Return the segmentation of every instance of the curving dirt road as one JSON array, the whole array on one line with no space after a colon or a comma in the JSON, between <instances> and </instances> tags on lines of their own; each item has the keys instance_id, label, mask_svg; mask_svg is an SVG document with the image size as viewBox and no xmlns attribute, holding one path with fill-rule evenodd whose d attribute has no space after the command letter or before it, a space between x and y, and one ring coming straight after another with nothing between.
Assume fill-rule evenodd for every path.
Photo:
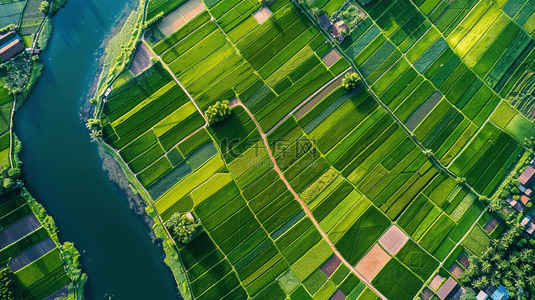
<instances>
[{"instance_id":1,"label":"curving dirt road","mask_svg":"<svg viewBox=\"0 0 535 300\"><path fill-rule=\"evenodd\" d=\"M276 171L279 175L281 179L285 184L294 197L300 204L307 215L311 220L316 228L327 242L335 254L351 271L355 275L380 297L386 300L387 298L383 295L368 281L359 273L356 270L352 265L348 263L335 247L333 243L329 240L327 235L321 228L319 224L315 219L310 211L304 202L294 190L284 176L282 172L278 166L276 161L272 153L267 140L267 134L263 133L260 126L254 116L245 105L238 100L238 102L236 105L242 106L254 122L266 147L269 156Z\"/></svg>"}]
</instances>

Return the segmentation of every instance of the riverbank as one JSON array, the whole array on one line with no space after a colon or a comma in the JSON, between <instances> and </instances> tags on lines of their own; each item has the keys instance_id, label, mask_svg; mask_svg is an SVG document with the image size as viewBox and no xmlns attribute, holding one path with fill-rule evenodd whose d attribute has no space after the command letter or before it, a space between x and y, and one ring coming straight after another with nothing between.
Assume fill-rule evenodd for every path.
<instances>
[{"instance_id":1,"label":"riverbank","mask_svg":"<svg viewBox=\"0 0 535 300\"><path fill-rule=\"evenodd\" d=\"M137 208L143 207L147 217L146 221L150 228L154 238L160 241L165 253L164 260L172 272L181 296L185 299L192 299L189 284L174 241L166 230L162 220L156 212L153 201L148 193L137 180L133 173L115 150L101 139L102 128L93 128L91 137L97 140L101 149L115 160L117 165L110 163L114 168L114 176L111 180L122 183L123 187L129 186L128 193L132 193L128 198L135 203ZM133 11L123 25L121 30L116 33L115 38L111 39L105 51L106 55L96 85L92 85L93 97L89 100L94 105L93 118L98 121L102 112L103 102L109 90L123 71L129 68L134 57L137 46L141 41L146 22L145 18L147 6L146 1L140 0L137 13ZM119 55L116 49L122 49ZM120 173L117 167L121 168Z\"/></svg>"},{"instance_id":2,"label":"riverbank","mask_svg":"<svg viewBox=\"0 0 535 300\"><path fill-rule=\"evenodd\" d=\"M12 94L12 102L9 114L9 130L1 136L9 136L8 143L8 159L4 159L2 170L2 194L0 198L4 202L17 209L10 212L3 211L4 216L8 216L12 226L21 226L28 231L26 237L19 239L13 239L10 245L0 251L4 261L5 253L9 254L8 262L24 260L24 265L15 265L8 263L16 283L16 294L20 293L23 299L42 299L51 295L63 296L67 299L84 299L83 290L87 277L80 269L79 259L80 255L72 243L68 242L61 243L57 233L57 228L53 219L46 211L43 206L36 201L24 186L21 170L23 163L19 156L22 149L22 144L15 134L13 129L17 124L13 120L16 111L21 108L30 95L42 74L44 66L40 60L39 55L46 47L51 36L51 26L50 20L67 1L56 0L52 2L37 30L32 36L31 47L5 64L6 72L2 72L3 76L2 80L7 83L8 95ZM29 224L31 215L34 215L42 226L33 231ZM51 239L53 247L48 251L43 250L41 245ZM64 272L54 270L51 266L61 264ZM1 229L9 234L11 226ZM17 34L21 33L23 27L14 29ZM26 199L21 206L18 199ZM30 259L26 258L29 254Z\"/></svg>"},{"instance_id":3,"label":"riverbank","mask_svg":"<svg viewBox=\"0 0 535 300\"><path fill-rule=\"evenodd\" d=\"M72 240L83 255L80 259L83 272L89 275L85 291L86 299L101 299L112 296L116 299L176 299L178 293L170 272L163 262L161 246L154 247L154 235L146 223L151 219L143 215L132 214L132 208L137 212L144 211L144 206L135 204L132 192L121 179L111 181L109 175L118 173L119 168L110 164L111 157L98 155L104 152L87 138L87 130L81 121L85 116L83 107L87 100L87 89L95 79L95 68L104 50L105 38L118 23L117 16L126 15L136 6L129 0L106 2L71 0L64 11L53 20L55 30L49 43L49 50L42 54L44 68L42 77L28 101L15 116L16 132L25 146L20 156L25 163L23 168L29 191L44 204L50 214L56 216L60 239Z\"/></svg>"}]
</instances>

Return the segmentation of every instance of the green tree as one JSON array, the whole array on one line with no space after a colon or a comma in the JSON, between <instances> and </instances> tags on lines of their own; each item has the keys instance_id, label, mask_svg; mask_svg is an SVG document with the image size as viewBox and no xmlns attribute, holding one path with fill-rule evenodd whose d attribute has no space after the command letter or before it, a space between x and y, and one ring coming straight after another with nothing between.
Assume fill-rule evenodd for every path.
<instances>
[{"instance_id":1,"label":"green tree","mask_svg":"<svg viewBox=\"0 0 535 300\"><path fill-rule=\"evenodd\" d=\"M346 73L343 78L342 81L342 86L347 90L353 90L358 86L358 82L360 79L359 75L356 73L350 73L352 74Z\"/></svg>"},{"instance_id":2,"label":"green tree","mask_svg":"<svg viewBox=\"0 0 535 300\"><path fill-rule=\"evenodd\" d=\"M219 122L223 120L228 117L231 113L231 110L229 106L229 101L227 100L221 101L223 102L218 101L213 105L208 107L208 108L205 112L205 116L209 123L210 124L214 124Z\"/></svg>"},{"instance_id":3,"label":"green tree","mask_svg":"<svg viewBox=\"0 0 535 300\"><path fill-rule=\"evenodd\" d=\"M19 298L18 293L17 287L11 271L8 267L5 267L0 270L0 300L14 300Z\"/></svg>"},{"instance_id":4,"label":"green tree","mask_svg":"<svg viewBox=\"0 0 535 300\"><path fill-rule=\"evenodd\" d=\"M102 130L92 130L90 134L90 138L93 140L96 140L97 138L102 137Z\"/></svg>"},{"instance_id":5,"label":"green tree","mask_svg":"<svg viewBox=\"0 0 535 300\"><path fill-rule=\"evenodd\" d=\"M463 300L476 300L477 298L476 294L474 290L470 288L466 288L466 292L461 295L460 299Z\"/></svg>"},{"instance_id":6,"label":"green tree","mask_svg":"<svg viewBox=\"0 0 535 300\"><path fill-rule=\"evenodd\" d=\"M185 244L189 243L194 235L197 229L202 223L198 220L197 221L190 218L185 214L180 214L179 212L175 212L171 217L166 224L167 229L173 232L179 242Z\"/></svg>"},{"instance_id":7,"label":"green tree","mask_svg":"<svg viewBox=\"0 0 535 300\"><path fill-rule=\"evenodd\" d=\"M8 177L4 178L3 177L3 181L2 184L5 189L8 189L14 186L15 185L15 181L11 178Z\"/></svg>"},{"instance_id":8,"label":"green tree","mask_svg":"<svg viewBox=\"0 0 535 300\"><path fill-rule=\"evenodd\" d=\"M150 63L153 64L157 64L155 63L159 62L159 60L157 56L154 56L150 58Z\"/></svg>"},{"instance_id":9,"label":"green tree","mask_svg":"<svg viewBox=\"0 0 535 300\"><path fill-rule=\"evenodd\" d=\"M12 178L20 178L21 174L21 169L19 168L10 168L8 171L8 176Z\"/></svg>"},{"instance_id":10,"label":"green tree","mask_svg":"<svg viewBox=\"0 0 535 300\"><path fill-rule=\"evenodd\" d=\"M42 1L40 7L39 6L39 11L43 13L44 14L48 14L48 13L50 9L50 3L47 1Z\"/></svg>"},{"instance_id":11,"label":"green tree","mask_svg":"<svg viewBox=\"0 0 535 300\"><path fill-rule=\"evenodd\" d=\"M100 129L101 125L101 121L100 119L92 118L93 119L88 119L86 123L86 127L90 130L96 130Z\"/></svg>"},{"instance_id":12,"label":"green tree","mask_svg":"<svg viewBox=\"0 0 535 300\"><path fill-rule=\"evenodd\" d=\"M502 201L500 199L496 198L492 198L490 202L489 210L493 212L496 212L502 209Z\"/></svg>"}]
</instances>

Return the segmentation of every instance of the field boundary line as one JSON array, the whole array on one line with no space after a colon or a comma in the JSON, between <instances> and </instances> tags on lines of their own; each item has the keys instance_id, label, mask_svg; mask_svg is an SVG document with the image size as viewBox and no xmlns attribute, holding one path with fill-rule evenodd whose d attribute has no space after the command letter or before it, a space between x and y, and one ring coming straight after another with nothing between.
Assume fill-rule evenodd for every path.
<instances>
[{"instance_id":1,"label":"field boundary line","mask_svg":"<svg viewBox=\"0 0 535 300\"><path fill-rule=\"evenodd\" d=\"M194 105L205 121L205 125L203 126L207 126L209 123L207 119L202 111L194 100L190 93L187 90L178 79L169 67L163 60L160 55L156 55L156 54L152 49L152 48L147 45L151 53L156 57L157 57L160 62L164 67L171 75L176 82L181 88L183 90L190 100ZM143 35L141 39L146 44L145 39Z\"/></svg>"},{"instance_id":2,"label":"field boundary line","mask_svg":"<svg viewBox=\"0 0 535 300\"><path fill-rule=\"evenodd\" d=\"M267 131L266 135L268 135L274 131L279 126L297 111L305 105L313 98L320 93L328 86L345 74L351 70L351 67L348 67L348 68L344 70L338 75L326 83L312 94L304 100L290 112L282 119L275 125L269 130Z\"/></svg>"},{"instance_id":3,"label":"field boundary line","mask_svg":"<svg viewBox=\"0 0 535 300\"><path fill-rule=\"evenodd\" d=\"M192 300L194 299L190 284L189 279L187 279L186 270L182 261L181 256L175 241L165 225L161 216L157 210L154 201L148 192L143 185L142 185L116 149L109 145L101 138L98 139L102 146L112 151L115 155L115 159L119 158L121 160L117 163L124 165L120 168L124 171L123 166L134 177L135 182L139 185L149 201L148 201L152 207L160 223L172 244L175 248L176 254L177 252L178 262L182 267L181 271L183 271L186 281L187 288ZM128 182L130 180L127 175ZM139 189L135 186L136 190ZM181 290L177 287L179 291ZM155 230L151 228L151 230ZM174 276L176 281L176 277Z\"/></svg>"},{"instance_id":4,"label":"field boundary line","mask_svg":"<svg viewBox=\"0 0 535 300\"><path fill-rule=\"evenodd\" d=\"M398 117L391 111L389 107L384 104L371 88L364 78L365 78L360 71L356 66L352 60L348 58L347 54L343 51L341 49L339 44L335 44L333 47L340 53L342 57L348 61L350 65L359 76L361 81L364 86L376 100L405 132L411 139L424 153L430 149L425 148L421 143L412 133ZM455 179L459 177L445 166L432 154L427 156L435 165L446 172L450 176ZM316 21L309 15L308 9L302 7L300 3L295 3L297 1L292 0L309 18L318 27L320 27L320 31L324 33L322 26L318 26ZM474 190L472 186L471 186L464 181L464 185L470 189L473 193L479 197L481 195ZM405 56L402 51L402 57L405 57L408 63L412 66L412 65ZM376 25L375 21L368 16L377 27L382 30L378 25ZM439 32L443 38L443 34L439 31ZM399 51L398 47L395 48ZM413 2L410 2L415 6ZM388 40L390 39L385 36ZM424 77L425 81L427 79ZM427 15L426 18L428 20Z\"/></svg>"},{"instance_id":5,"label":"field boundary line","mask_svg":"<svg viewBox=\"0 0 535 300\"><path fill-rule=\"evenodd\" d=\"M261 128L254 116L244 104L240 101L236 104L244 108L244 109L254 122L266 147L269 156L272 162L274 170L276 171L281 179L285 184L288 189L299 203L306 214L311 220L316 228L329 245L335 254L351 271L355 275L380 297L383 299L387 300L387 298L379 292L376 288L372 286L370 282L366 279L359 273L356 270L339 252L334 245L329 239L327 235L321 228L318 222L313 216L311 212L303 201L291 186L284 176L277 163L273 155L268 143L267 138L267 134L262 132Z\"/></svg>"}]
</instances>

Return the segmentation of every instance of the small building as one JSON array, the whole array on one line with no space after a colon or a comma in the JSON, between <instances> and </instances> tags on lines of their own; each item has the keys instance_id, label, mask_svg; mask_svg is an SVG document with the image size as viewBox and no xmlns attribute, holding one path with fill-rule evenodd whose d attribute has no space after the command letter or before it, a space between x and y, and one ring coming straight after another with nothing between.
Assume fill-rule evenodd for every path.
<instances>
[{"instance_id":1,"label":"small building","mask_svg":"<svg viewBox=\"0 0 535 300\"><path fill-rule=\"evenodd\" d=\"M361 5L365 5L371 2L371 0L358 0L358 3Z\"/></svg>"},{"instance_id":2,"label":"small building","mask_svg":"<svg viewBox=\"0 0 535 300\"><path fill-rule=\"evenodd\" d=\"M4 46L0 49L0 57L4 60L6 61L10 59L19 53L23 51L24 51L25 47L24 46L19 39L13 39L13 40Z\"/></svg>"},{"instance_id":3,"label":"small building","mask_svg":"<svg viewBox=\"0 0 535 300\"><path fill-rule=\"evenodd\" d=\"M535 168L528 166L527 168L521 175L518 179L519 182L523 185L527 187L531 187L532 184L535 183Z\"/></svg>"},{"instance_id":4,"label":"small building","mask_svg":"<svg viewBox=\"0 0 535 300\"><path fill-rule=\"evenodd\" d=\"M324 14L318 18L319 23L320 23L325 30L329 30L331 28L332 24L332 23L328 15L326 14Z\"/></svg>"},{"instance_id":5,"label":"small building","mask_svg":"<svg viewBox=\"0 0 535 300\"><path fill-rule=\"evenodd\" d=\"M528 216L521 221L521 225L525 226L524 227L524 232L525 230L528 234L533 235L533 233L535 230L535 225L531 219L531 218L532 217Z\"/></svg>"},{"instance_id":6,"label":"small building","mask_svg":"<svg viewBox=\"0 0 535 300\"><path fill-rule=\"evenodd\" d=\"M344 40L344 36L343 32L347 32L348 28L348 27L343 21L339 21L335 23L334 23L332 27L331 28L331 33L334 38L338 39L339 42L342 42Z\"/></svg>"},{"instance_id":7,"label":"small building","mask_svg":"<svg viewBox=\"0 0 535 300\"><path fill-rule=\"evenodd\" d=\"M501 284L491 296L492 299L495 300L505 300L509 299L509 294L506 288L502 285Z\"/></svg>"},{"instance_id":8,"label":"small building","mask_svg":"<svg viewBox=\"0 0 535 300\"><path fill-rule=\"evenodd\" d=\"M529 222L525 227L524 229L526 232L532 236L534 236L535 228L535 224L533 222Z\"/></svg>"},{"instance_id":9,"label":"small building","mask_svg":"<svg viewBox=\"0 0 535 300\"><path fill-rule=\"evenodd\" d=\"M529 197L531 197L533 195L533 191L529 188L527 188L524 192L525 195Z\"/></svg>"},{"instance_id":10,"label":"small building","mask_svg":"<svg viewBox=\"0 0 535 300\"><path fill-rule=\"evenodd\" d=\"M492 295L497 289L496 287L489 284L484 290L484 292L488 294L488 295Z\"/></svg>"},{"instance_id":11,"label":"small building","mask_svg":"<svg viewBox=\"0 0 535 300\"><path fill-rule=\"evenodd\" d=\"M521 195L520 198L520 203L521 201L524 205L528 205L526 204L530 201L530 197L529 197L525 195Z\"/></svg>"},{"instance_id":12,"label":"small building","mask_svg":"<svg viewBox=\"0 0 535 300\"><path fill-rule=\"evenodd\" d=\"M510 194L506 200L513 208L519 212L523 211L524 207L524 205L520 202L513 199L511 195Z\"/></svg>"},{"instance_id":13,"label":"small building","mask_svg":"<svg viewBox=\"0 0 535 300\"><path fill-rule=\"evenodd\" d=\"M518 187L519 191L523 193L527 190L526 187L525 187L522 185Z\"/></svg>"},{"instance_id":14,"label":"small building","mask_svg":"<svg viewBox=\"0 0 535 300\"><path fill-rule=\"evenodd\" d=\"M477 294L476 299L479 300L487 300L489 296L488 294L483 291L481 291Z\"/></svg>"},{"instance_id":15,"label":"small building","mask_svg":"<svg viewBox=\"0 0 535 300\"><path fill-rule=\"evenodd\" d=\"M112 90L112 86L111 86L107 88L104 94L104 97L110 96L108 95L110 94Z\"/></svg>"},{"instance_id":16,"label":"small building","mask_svg":"<svg viewBox=\"0 0 535 300\"><path fill-rule=\"evenodd\" d=\"M436 295L442 300L449 300L459 291L460 287L454 279L450 276L442 286L441 286Z\"/></svg>"}]
</instances>

